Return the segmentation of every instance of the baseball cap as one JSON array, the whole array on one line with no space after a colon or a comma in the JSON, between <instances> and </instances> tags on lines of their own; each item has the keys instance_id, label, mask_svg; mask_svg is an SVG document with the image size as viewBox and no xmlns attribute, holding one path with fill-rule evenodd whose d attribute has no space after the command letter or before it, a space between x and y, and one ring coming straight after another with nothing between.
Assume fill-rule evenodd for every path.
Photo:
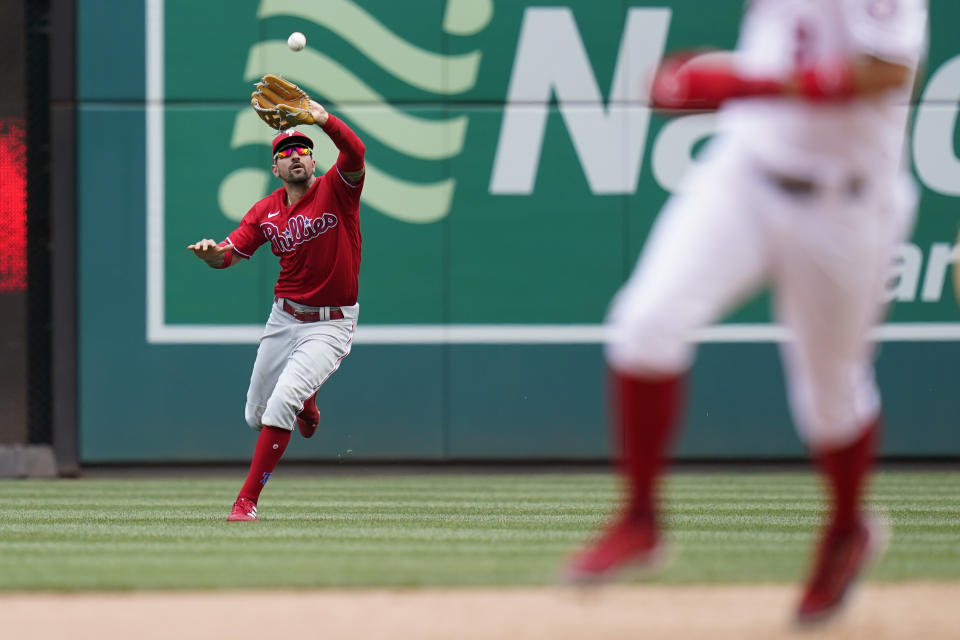
<instances>
[{"instance_id":1,"label":"baseball cap","mask_svg":"<svg viewBox=\"0 0 960 640\"><path fill-rule=\"evenodd\" d=\"M272 154L275 155L279 151L291 146L304 145L313 150L314 145L312 140L304 134L299 132L294 129L288 129L283 131L274 137L272 144L273 149Z\"/></svg>"}]
</instances>

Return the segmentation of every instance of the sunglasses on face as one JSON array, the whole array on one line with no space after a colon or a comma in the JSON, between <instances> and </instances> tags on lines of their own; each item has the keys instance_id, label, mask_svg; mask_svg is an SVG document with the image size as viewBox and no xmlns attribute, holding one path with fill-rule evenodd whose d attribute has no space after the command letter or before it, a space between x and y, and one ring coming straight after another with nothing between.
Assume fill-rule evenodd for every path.
<instances>
[{"instance_id":1,"label":"sunglasses on face","mask_svg":"<svg viewBox=\"0 0 960 640\"><path fill-rule=\"evenodd\" d=\"M295 151L299 157L310 156L312 153L308 147L302 146L292 146L277 152L274 156L275 160L287 158L292 156Z\"/></svg>"}]
</instances>

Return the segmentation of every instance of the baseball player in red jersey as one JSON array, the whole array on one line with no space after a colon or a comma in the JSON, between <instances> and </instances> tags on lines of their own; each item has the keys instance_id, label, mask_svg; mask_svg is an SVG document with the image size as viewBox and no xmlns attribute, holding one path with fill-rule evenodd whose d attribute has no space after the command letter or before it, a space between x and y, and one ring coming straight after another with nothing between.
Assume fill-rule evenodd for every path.
<instances>
[{"instance_id":1,"label":"baseball player in red jersey","mask_svg":"<svg viewBox=\"0 0 960 640\"><path fill-rule=\"evenodd\" d=\"M861 496L871 464L880 421L880 397L875 383L869 329L883 317L883 287L895 247L910 232L916 203L916 189L901 161L913 80L925 50L927 10L925 0L755 0L748 3L736 52L719 63L716 57L667 61L653 78L652 104L676 110L720 106L717 136L660 215L634 273L614 298L607 322L606 359L611 372L616 434L626 491L624 505L599 538L569 562L569 578L583 582L607 578L628 566L650 564L663 551L656 488L681 406L684 374L692 363L691 332L714 321L762 285L772 286L776 318L791 330L792 339L781 345L791 410L799 432L828 481L831 505L796 614L799 624L820 621L837 611L854 579L885 544L886 526L863 511Z\"/></svg>"},{"instance_id":2,"label":"baseball player in red jersey","mask_svg":"<svg viewBox=\"0 0 960 640\"><path fill-rule=\"evenodd\" d=\"M348 126L311 100L311 112L315 121L340 150L336 164L320 177L314 176L313 140L291 128L274 137L272 172L284 185L255 204L223 242L206 238L187 247L212 268L223 269L251 257L257 248L268 241L282 268L274 289L275 302L261 338L247 396L245 418L250 427L260 432L248 475L227 521L257 521L257 502L263 488L286 449L294 427L307 439L316 431L320 417L315 402L317 390L339 366L342 359L349 354L358 314L358 278L361 256L359 205L364 176L364 144Z\"/></svg>"}]
</instances>

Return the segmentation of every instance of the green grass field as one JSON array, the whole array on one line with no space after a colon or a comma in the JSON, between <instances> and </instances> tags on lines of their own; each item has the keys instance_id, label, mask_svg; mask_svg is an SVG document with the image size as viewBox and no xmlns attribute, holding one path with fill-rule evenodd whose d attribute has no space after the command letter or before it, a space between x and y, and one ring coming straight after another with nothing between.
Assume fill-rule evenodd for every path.
<instances>
[{"instance_id":1,"label":"green grass field","mask_svg":"<svg viewBox=\"0 0 960 640\"><path fill-rule=\"evenodd\" d=\"M614 479L605 473L535 474L362 474L353 472L284 475L282 467L260 498L261 522L228 524L224 521L243 476L0 481L0 591L500 585L552 584L564 557L586 539L603 520L618 496ZM818 479L810 473L683 473L672 474L666 484L673 563L654 580L663 583L724 583L791 582L801 578L823 507ZM871 484L872 501L887 511L894 525L893 547L870 577L879 581L960 580L960 472L883 472Z\"/></svg>"}]
</instances>

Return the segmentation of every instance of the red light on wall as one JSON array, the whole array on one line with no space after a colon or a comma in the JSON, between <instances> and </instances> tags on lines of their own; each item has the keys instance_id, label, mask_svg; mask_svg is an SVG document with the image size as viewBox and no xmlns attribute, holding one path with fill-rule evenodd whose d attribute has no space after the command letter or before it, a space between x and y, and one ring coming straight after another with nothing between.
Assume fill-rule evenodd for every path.
<instances>
[{"instance_id":1,"label":"red light on wall","mask_svg":"<svg viewBox=\"0 0 960 640\"><path fill-rule=\"evenodd\" d=\"M27 269L26 246L26 158L24 121L20 119L0 119L0 291L20 291L26 289Z\"/></svg>"}]
</instances>

